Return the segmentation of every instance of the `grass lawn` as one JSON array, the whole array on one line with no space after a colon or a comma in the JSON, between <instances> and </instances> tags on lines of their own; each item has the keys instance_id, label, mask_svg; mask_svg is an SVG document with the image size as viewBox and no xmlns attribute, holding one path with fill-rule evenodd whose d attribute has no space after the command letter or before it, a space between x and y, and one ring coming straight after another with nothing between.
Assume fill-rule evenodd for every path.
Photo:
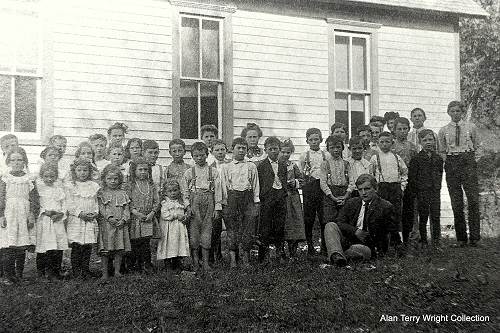
<instances>
[{"instance_id":1,"label":"grass lawn","mask_svg":"<svg viewBox=\"0 0 500 333\"><path fill-rule=\"evenodd\" d=\"M303 257L297 261L281 265L255 266L247 272L220 267L207 277L188 274L175 275L163 272L150 276L136 274L101 282L97 280L41 282L35 279L32 272L27 274L27 280L16 286L0 286L0 332L100 332L243 331L290 331L397 332L401 331L466 332L478 331L491 332L500 330L500 243L497 238L483 241L483 247L458 249L446 247L444 254L398 259L393 257L341 269L330 266L323 268L320 261L310 261ZM426 314L448 314L448 321L444 322L402 322L400 314L416 316ZM452 322L451 314L459 314L489 316L489 322ZM380 321L382 315L398 316L399 322Z\"/></svg>"}]
</instances>

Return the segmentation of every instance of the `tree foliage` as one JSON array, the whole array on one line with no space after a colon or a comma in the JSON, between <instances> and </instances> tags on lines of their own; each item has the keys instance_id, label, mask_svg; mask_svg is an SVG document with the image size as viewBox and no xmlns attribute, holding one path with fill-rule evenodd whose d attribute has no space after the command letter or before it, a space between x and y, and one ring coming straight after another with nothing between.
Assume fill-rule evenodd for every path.
<instances>
[{"instance_id":1,"label":"tree foliage","mask_svg":"<svg viewBox=\"0 0 500 333\"><path fill-rule=\"evenodd\" d=\"M461 66L461 92L463 99L470 107L472 111L472 117L481 124L489 128L500 128L500 0L475 0L491 15L483 19L475 19L465 18L460 20L460 44Z\"/></svg>"}]
</instances>

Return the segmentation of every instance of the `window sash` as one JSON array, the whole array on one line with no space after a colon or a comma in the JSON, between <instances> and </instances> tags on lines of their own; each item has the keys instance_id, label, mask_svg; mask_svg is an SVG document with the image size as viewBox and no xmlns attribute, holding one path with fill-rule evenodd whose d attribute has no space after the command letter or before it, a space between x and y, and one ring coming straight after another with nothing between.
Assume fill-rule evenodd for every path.
<instances>
[{"instance_id":1,"label":"window sash","mask_svg":"<svg viewBox=\"0 0 500 333\"><path fill-rule=\"evenodd\" d=\"M198 15L192 15L181 13L179 19L179 32L180 36L179 45L180 45L179 50L180 55L179 59L180 79L194 80L201 81L219 82L223 82L224 70L224 55L223 32L224 31L223 18L219 18L215 17ZM182 52L183 48L182 27L182 18L187 18L199 20L198 21L199 49L198 50L199 72L199 76L197 77L183 75L182 71L183 61L183 56ZM219 28L218 38L219 42L218 58L219 64L219 74L217 79L205 78L203 76L203 54L202 39L203 21L214 21L218 22Z\"/></svg>"},{"instance_id":2,"label":"window sash","mask_svg":"<svg viewBox=\"0 0 500 333\"><path fill-rule=\"evenodd\" d=\"M365 34L334 30L333 37L333 41L334 45L333 50L335 60L337 56L337 50L336 37L340 36L348 38L347 50L348 60L347 64L348 84L348 88L337 88L336 83L336 75L334 81L335 87L334 99L337 100L337 94L345 94L347 98L346 104L347 104L346 110L338 110L341 111L347 111L347 128L349 137L352 137L353 133L352 126L352 113L357 111L352 111L352 99L353 95L363 96L364 116L364 122L368 123L370 116L371 80L371 63L370 52L371 48L370 43L370 34ZM353 57L352 46L353 38L359 38L365 40L365 83L366 89L354 89L353 74ZM334 121L337 122L337 108L334 106ZM334 73L336 74L336 63L334 63Z\"/></svg>"},{"instance_id":3,"label":"window sash","mask_svg":"<svg viewBox=\"0 0 500 333\"><path fill-rule=\"evenodd\" d=\"M181 79L181 81L190 82L196 82L197 106L197 138L193 139L194 138L186 138L182 136L182 128L180 128L180 138L187 140L200 140L201 138L202 116L202 97L201 86L203 81L193 80L189 80ZM216 123L217 128L221 128L222 122L222 116L223 94L223 86L221 82L215 81L208 81L211 82L217 82L217 125ZM180 110L181 115L179 116L182 118L182 114L183 110L181 108ZM180 122L180 126L182 126L182 120Z\"/></svg>"},{"instance_id":4,"label":"window sash","mask_svg":"<svg viewBox=\"0 0 500 333\"><path fill-rule=\"evenodd\" d=\"M39 139L41 135L42 84L41 80L43 76L42 66L43 56L43 32L39 7L38 2L8 1L0 3L0 14L11 15L14 19L18 16L23 19L17 20L22 24L26 20L33 20L32 24L37 53L35 62L31 64L21 63L18 57L18 53L21 46L20 41L10 45L13 48L9 50L8 55L4 62L0 59L0 75L6 76L10 78L10 123L9 130L5 131L0 131L0 135L13 133L20 139ZM16 115L16 79L17 77L36 78L35 87L35 124L36 128L35 132L26 132L16 131L15 125Z\"/></svg>"}]
</instances>

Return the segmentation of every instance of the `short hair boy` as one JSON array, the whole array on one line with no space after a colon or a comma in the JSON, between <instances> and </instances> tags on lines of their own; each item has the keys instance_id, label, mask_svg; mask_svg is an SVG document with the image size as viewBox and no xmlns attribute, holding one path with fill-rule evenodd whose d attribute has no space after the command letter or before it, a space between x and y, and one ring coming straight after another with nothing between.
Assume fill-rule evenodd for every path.
<instances>
[{"instance_id":1,"label":"short hair boy","mask_svg":"<svg viewBox=\"0 0 500 333\"><path fill-rule=\"evenodd\" d=\"M314 223L317 215L321 227L324 225L324 218L323 203L324 195L320 185L320 176L321 164L330 156L328 152L320 150L320 144L322 141L322 132L317 128L309 128L306 132L306 141L309 145L309 149L301 154L299 158L299 169L305 176L305 182L303 186L303 204L304 216L305 232L308 249L308 254L312 255L316 254L313 243L312 234Z\"/></svg>"},{"instance_id":2,"label":"short hair boy","mask_svg":"<svg viewBox=\"0 0 500 333\"><path fill-rule=\"evenodd\" d=\"M419 132L420 142L423 148L416 156L412 158L409 166L408 183L409 193L416 197L419 219L419 227L420 241L423 245L427 245L427 221L430 217L430 226L432 242L433 247L439 247L440 243L440 198L443 170L443 158L436 152L435 133L431 130L425 129Z\"/></svg>"},{"instance_id":3,"label":"short hair boy","mask_svg":"<svg viewBox=\"0 0 500 333\"><path fill-rule=\"evenodd\" d=\"M253 162L244 160L247 153L248 144L245 138L237 137L232 141L233 160L221 166L221 175L223 210L223 216L227 230L229 242L229 248L231 260L231 267L236 267L237 263L236 257L237 251L241 257L241 265L248 267L249 263L249 252L254 242L256 220L259 212L260 196L260 188L257 167Z\"/></svg>"},{"instance_id":4,"label":"short hair boy","mask_svg":"<svg viewBox=\"0 0 500 333\"><path fill-rule=\"evenodd\" d=\"M406 165L409 166L411 160L418 154L417 147L407 140L408 134L410 127L410 123L408 119L403 117L399 117L394 120L393 133L395 134L396 138L392 148L393 152L400 156ZM414 196L410 193L409 189L405 189L403 194L402 211L403 220L402 221L402 234L404 243L408 244L410 233L412 230L416 215L416 210Z\"/></svg>"},{"instance_id":5,"label":"short hair boy","mask_svg":"<svg viewBox=\"0 0 500 333\"><path fill-rule=\"evenodd\" d=\"M202 259L204 272L210 270L209 261L209 252L211 245L212 226L214 217L218 217L222 208L222 198L221 181L217 169L212 167L207 164L206 160L208 156L208 147L202 142L195 142L191 148L191 155L196 164L186 171L182 180L183 184L182 188L184 203L192 213L192 218L189 227L190 245L194 269L198 269L198 263L199 259L198 252L201 247Z\"/></svg>"},{"instance_id":6,"label":"short hair boy","mask_svg":"<svg viewBox=\"0 0 500 333\"><path fill-rule=\"evenodd\" d=\"M215 140L218 139L218 130L216 126L211 124L207 124L209 125L203 125L200 129L200 133L202 141L206 144L209 150L209 154L207 160L207 164L211 165L215 162L215 158L211 152L212 147Z\"/></svg>"},{"instance_id":7,"label":"short hair boy","mask_svg":"<svg viewBox=\"0 0 500 333\"><path fill-rule=\"evenodd\" d=\"M387 125L387 129L392 133L394 133L394 121L399 117L399 113L397 112L386 112L384 115L384 119Z\"/></svg>"},{"instance_id":8,"label":"short hair boy","mask_svg":"<svg viewBox=\"0 0 500 333\"><path fill-rule=\"evenodd\" d=\"M408 170L406 165L400 156L399 156L392 151L393 141L393 135L389 132L382 132L379 136L378 146L380 151L370 159L370 173L374 175L378 182L378 194L384 199L390 202L394 205L396 216L399 226L398 230L402 230L401 219L402 199L402 195L407 185Z\"/></svg>"},{"instance_id":9,"label":"short hair boy","mask_svg":"<svg viewBox=\"0 0 500 333\"><path fill-rule=\"evenodd\" d=\"M477 165L475 158L475 152L478 147L478 140L477 129L475 125L469 121L465 120L466 112L465 106L459 101L451 101L448 106L447 112L451 119L451 122L440 129L438 134L439 142L439 149L445 161L444 168L446 172L446 179L453 210L456 236L458 246L465 246L468 240L471 246L476 246L480 238L479 192L478 188ZM469 236L467 236L467 231L464 211L463 190L467 198L468 208Z\"/></svg>"},{"instance_id":10,"label":"short hair boy","mask_svg":"<svg viewBox=\"0 0 500 333\"><path fill-rule=\"evenodd\" d=\"M275 244L278 255L282 258L285 258L284 245L284 229L286 214L286 197L287 169L285 163L279 158L281 142L276 136L272 136L265 139L264 148L268 157L257 166L260 187L261 217L261 221L259 225L259 232L261 239L261 246L259 246L259 261L262 262L267 258L268 248L269 244Z\"/></svg>"},{"instance_id":11,"label":"short hair boy","mask_svg":"<svg viewBox=\"0 0 500 333\"><path fill-rule=\"evenodd\" d=\"M171 163L166 167L164 180L173 179L178 181L182 189L183 184L182 182L182 178L186 170L192 167L184 161L184 156L186 152L186 145L184 141L180 139L172 139L169 143L169 154L173 159Z\"/></svg>"},{"instance_id":12,"label":"short hair boy","mask_svg":"<svg viewBox=\"0 0 500 333\"><path fill-rule=\"evenodd\" d=\"M348 160L350 168L350 174L353 180L357 180L360 175L364 174L368 174L370 171L370 162L364 158L364 151L365 153L364 144L364 139L359 136L353 136L349 141L349 148L351 152L351 156ZM350 183L350 187L351 197L355 197L359 196L355 183L354 184Z\"/></svg>"}]
</instances>

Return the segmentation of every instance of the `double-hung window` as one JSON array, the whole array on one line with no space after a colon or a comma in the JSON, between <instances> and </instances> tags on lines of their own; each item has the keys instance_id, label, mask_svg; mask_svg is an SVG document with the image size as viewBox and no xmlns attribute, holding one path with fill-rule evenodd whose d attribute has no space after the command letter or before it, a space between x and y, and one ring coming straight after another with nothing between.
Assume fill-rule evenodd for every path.
<instances>
[{"instance_id":1,"label":"double-hung window","mask_svg":"<svg viewBox=\"0 0 500 333\"><path fill-rule=\"evenodd\" d=\"M370 44L369 35L360 34L340 31L335 31L334 41L335 45L334 55L335 63L334 71L335 75L335 100L334 104L335 108L334 121L344 123L347 127L350 135L356 132L356 128L361 125L366 123L369 117L370 111L371 84L370 77Z\"/></svg>"},{"instance_id":2,"label":"double-hung window","mask_svg":"<svg viewBox=\"0 0 500 333\"><path fill-rule=\"evenodd\" d=\"M42 76L41 65L41 33L39 12L36 1L0 1L0 135L13 133L20 138L33 139L39 139L41 131L41 82Z\"/></svg>"},{"instance_id":3,"label":"double-hung window","mask_svg":"<svg viewBox=\"0 0 500 333\"><path fill-rule=\"evenodd\" d=\"M373 23L332 18L327 20L329 28L329 97L330 123L339 122L346 125L349 137L356 134L356 130L360 125L368 123L370 116L378 112L377 76L375 67L377 60L377 31L381 26Z\"/></svg>"},{"instance_id":4,"label":"double-hung window","mask_svg":"<svg viewBox=\"0 0 500 333\"><path fill-rule=\"evenodd\" d=\"M181 14L180 19L180 123L180 138L185 139L200 139L200 126L211 124L221 128L222 111L223 73L223 21L219 18Z\"/></svg>"}]
</instances>

